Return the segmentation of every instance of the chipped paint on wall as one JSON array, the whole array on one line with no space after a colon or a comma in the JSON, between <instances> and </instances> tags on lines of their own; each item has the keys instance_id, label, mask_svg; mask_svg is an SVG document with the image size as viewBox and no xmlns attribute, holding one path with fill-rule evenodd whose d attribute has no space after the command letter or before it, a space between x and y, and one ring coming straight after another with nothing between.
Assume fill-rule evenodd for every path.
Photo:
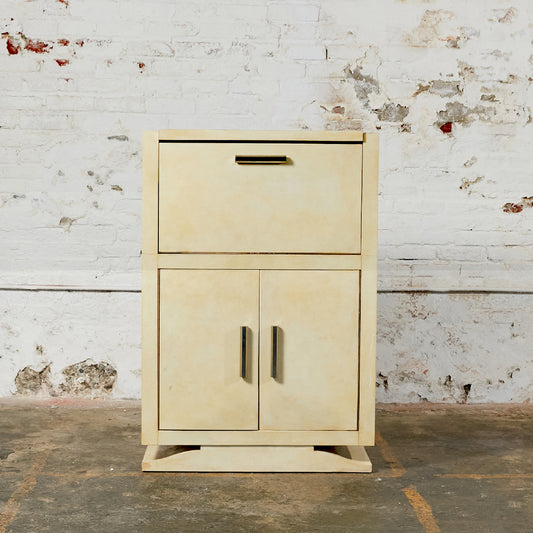
<instances>
[{"instance_id":1,"label":"chipped paint on wall","mask_svg":"<svg viewBox=\"0 0 533 533\"><path fill-rule=\"evenodd\" d=\"M530 311L533 301L533 295L473 294L379 294L378 323L377 400L383 402L454 402L458 403L501 402L529 402L533 394L533 353L528 336L533 324L533 315Z\"/></svg>"},{"instance_id":2,"label":"chipped paint on wall","mask_svg":"<svg viewBox=\"0 0 533 533\"><path fill-rule=\"evenodd\" d=\"M0 291L0 391L3 396L14 394L36 396L75 396L133 398L140 396L140 293L93 292L35 291L23 291Z\"/></svg>"},{"instance_id":3,"label":"chipped paint on wall","mask_svg":"<svg viewBox=\"0 0 533 533\"><path fill-rule=\"evenodd\" d=\"M98 5L77 0L45 0L38 2L8 2L0 17L0 221L3 251L0 257L0 286L11 290L3 306L42 305L16 289L71 288L82 291L139 291L141 236L141 131L152 129L360 129L380 132L379 287L384 290L530 291L533 286L531 147L533 140L533 55L531 48L532 11L527 0L500 1L388 0L378 3L341 0L218 2L203 3L129 0L107 1L105 18ZM110 394L116 397L138 396L138 366L130 357L139 357L138 331L134 328L135 304L126 308L118 321L127 323L127 334L104 324L104 315L90 314L87 323L80 301L92 307L101 293L65 293L74 314L68 315L72 328L101 327L102 340L95 349L92 337L84 333L74 342L61 325L61 315L44 311L30 323L7 307L0 335L0 395L33 388L62 395L63 369L86 360L108 363L118 372ZM379 299L397 305L402 318L397 328L408 348L394 352L381 340L380 394L387 389L387 401L442 397L449 401L491 401L511 397L508 387L531 391L515 376L525 376L523 360L513 366L513 385L493 371L493 386L482 388L471 367L490 368L499 351L517 344L517 338L493 337L494 351L476 355L476 345L466 330L456 337L473 364L464 368L452 361L448 367L420 375L418 371L424 312L406 292L403 298ZM130 302L133 293L111 292L110 312ZM448 359L451 345L442 340L430 357ZM25 343L11 325L23 323L31 342ZM531 337L515 316L512 320L522 341ZM49 294L48 304L61 309L59 294ZM380 335L387 335L391 318L385 316ZM442 316L454 298L442 296ZM494 299L491 304L509 310L507 301ZM457 313L469 313L469 307L457 306ZM481 323L492 328L486 314ZM49 332L42 338L41 322ZM41 356L33 345L44 347Z\"/></svg>"}]
</instances>

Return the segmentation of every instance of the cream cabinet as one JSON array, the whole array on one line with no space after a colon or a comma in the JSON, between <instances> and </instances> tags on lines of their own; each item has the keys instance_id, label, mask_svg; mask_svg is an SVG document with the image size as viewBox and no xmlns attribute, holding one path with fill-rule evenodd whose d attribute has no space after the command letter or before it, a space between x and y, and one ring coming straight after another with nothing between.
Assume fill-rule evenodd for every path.
<instances>
[{"instance_id":1,"label":"cream cabinet","mask_svg":"<svg viewBox=\"0 0 533 533\"><path fill-rule=\"evenodd\" d=\"M377 135L355 132L164 131L144 133L143 143L142 440L148 446L143 463L143 471L371 471L371 465L363 446L374 444L377 182Z\"/></svg>"}]
</instances>

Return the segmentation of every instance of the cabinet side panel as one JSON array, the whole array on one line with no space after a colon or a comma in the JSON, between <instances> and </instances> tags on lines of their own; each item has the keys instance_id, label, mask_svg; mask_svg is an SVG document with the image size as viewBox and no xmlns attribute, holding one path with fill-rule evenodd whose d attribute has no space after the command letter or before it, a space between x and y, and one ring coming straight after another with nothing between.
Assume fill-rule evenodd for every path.
<instances>
[{"instance_id":1,"label":"cabinet side panel","mask_svg":"<svg viewBox=\"0 0 533 533\"><path fill-rule=\"evenodd\" d=\"M148 254L142 256L142 380L142 443L148 445L158 444L158 390L157 379L158 357L158 282L157 255Z\"/></svg>"},{"instance_id":2,"label":"cabinet side panel","mask_svg":"<svg viewBox=\"0 0 533 533\"><path fill-rule=\"evenodd\" d=\"M153 445L158 443L157 361L158 361L158 289L157 256L152 254L157 253L158 199L158 133L154 131L147 131L143 133L142 150L143 194L142 215L142 361L142 444Z\"/></svg>"},{"instance_id":3,"label":"cabinet side panel","mask_svg":"<svg viewBox=\"0 0 533 533\"><path fill-rule=\"evenodd\" d=\"M157 243L158 235L158 165L158 133L154 131L145 131L143 135L142 153L143 193L142 216L142 248L143 254L150 253L157 253L158 249Z\"/></svg>"},{"instance_id":4,"label":"cabinet side panel","mask_svg":"<svg viewBox=\"0 0 533 533\"><path fill-rule=\"evenodd\" d=\"M359 437L361 445L373 445L375 434L375 386L376 356L377 258L378 183L378 134L366 134L363 146L362 214L362 244L361 300L360 359L360 386Z\"/></svg>"}]
</instances>

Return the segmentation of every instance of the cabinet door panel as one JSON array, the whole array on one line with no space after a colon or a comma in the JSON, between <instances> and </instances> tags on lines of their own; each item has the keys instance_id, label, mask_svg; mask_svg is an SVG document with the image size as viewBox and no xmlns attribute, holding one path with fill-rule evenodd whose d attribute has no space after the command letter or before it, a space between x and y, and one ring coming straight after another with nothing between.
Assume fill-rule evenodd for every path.
<instances>
[{"instance_id":1,"label":"cabinet door panel","mask_svg":"<svg viewBox=\"0 0 533 533\"><path fill-rule=\"evenodd\" d=\"M359 271L261 271L260 280L261 289L260 376L260 428L272 430L357 430L358 371ZM277 379L272 377L272 326L278 326L278 346Z\"/></svg>"},{"instance_id":2,"label":"cabinet door panel","mask_svg":"<svg viewBox=\"0 0 533 533\"><path fill-rule=\"evenodd\" d=\"M235 430L258 429L258 386L257 379L258 343L259 271L191 270L160 270L160 344L159 377L160 417L159 425L160 429L230 429ZM242 327L247 327L246 360L246 377L242 379Z\"/></svg>"}]
</instances>

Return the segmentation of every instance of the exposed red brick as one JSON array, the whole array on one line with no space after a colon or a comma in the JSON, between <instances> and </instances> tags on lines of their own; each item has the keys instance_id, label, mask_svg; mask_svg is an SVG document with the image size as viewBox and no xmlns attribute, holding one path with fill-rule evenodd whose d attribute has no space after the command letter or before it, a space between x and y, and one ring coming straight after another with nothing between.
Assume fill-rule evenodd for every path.
<instances>
[{"instance_id":1,"label":"exposed red brick","mask_svg":"<svg viewBox=\"0 0 533 533\"><path fill-rule=\"evenodd\" d=\"M71 62L67 59L55 59L56 63L60 66L64 66L70 63Z\"/></svg>"},{"instance_id":2,"label":"exposed red brick","mask_svg":"<svg viewBox=\"0 0 533 533\"><path fill-rule=\"evenodd\" d=\"M85 41L80 39L80 40L75 41L75 44L79 46L79 47L83 47L85 43Z\"/></svg>"},{"instance_id":3,"label":"exposed red brick","mask_svg":"<svg viewBox=\"0 0 533 533\"><path fill-rule=\"evenodd\" d=\"M29 51L36 53L42 54L43 53L49 53L49 49L52 46L42 41L33 40L29 39L26 43L24 48Z\"/></svg>"},{"instance_id":4,"label":"exposed red brick","mask_svg":"<svg viewBox=\"0 0 533 533\"><path fill-rule=\"evenodd\" d=\"M143 62L138 62L138 66L141 71L145 66L145 63Z\"/></svg>"},{"instance_id":5,"label":"exposed red brick","mask_svg":"<svg viewBox=\"0 0 533 533\"><path fill-rule=\"evenodd\" d=\"M448 122L441 125L440 128L443 133L447 134L452 132L452 122Z\"/></svg>"},{"instance_id":6,"label":"exposed red brick","mask_svg":"<svg viewBox=\"0 0 533 533\"><path fill-rule=\"evenodd\" d=\"M528 197L522 197L522 201L515 203L506 203L502 208L503 211L507 213L517 213L521 212L525 208L533 208L533 196Z\"/></svg>"},{"instance_id":7,"label":"exposed red brick","mask_svg":"<svg viewBox=\"0 0 533 533\"><path fill-rule=\"evenodd\" d=\"M68 39L64 38L58 40L58 44L62 45L63 46L68 46L70 42Z\"/></svg>"},{"instance_id":8,"label":"exposed red brick","mask_svg":"<svg viewBox=\"0 0 533 533\"><path fill-rule=\"evenodd\" d=\"M519 204L507 203L502 208L504 212L509 213L518 213L522 211L523 210L523 206Z\"/></svg>"},{"instance_id":9,"label":"exposed red brick","mask_svg":"<svg viewBox=\"0 0 533 533\"><path fill-rule=\"evenodd\" d=\"M68 0L59 0L57 1L65 5L66 6L68 6Z\"/></svg>"},{"instance_id":10,"label":"exposed red brick","mask_svg":"<svg viewBox=\"0 0 533 533\"><path fill-rule=\"evenodd\" d=\"M7 50L9 55L14 55L18 54L20 49L19 44L15 42L11 36L8 36L6 43Z\"/></svg>"}]
</instances>

